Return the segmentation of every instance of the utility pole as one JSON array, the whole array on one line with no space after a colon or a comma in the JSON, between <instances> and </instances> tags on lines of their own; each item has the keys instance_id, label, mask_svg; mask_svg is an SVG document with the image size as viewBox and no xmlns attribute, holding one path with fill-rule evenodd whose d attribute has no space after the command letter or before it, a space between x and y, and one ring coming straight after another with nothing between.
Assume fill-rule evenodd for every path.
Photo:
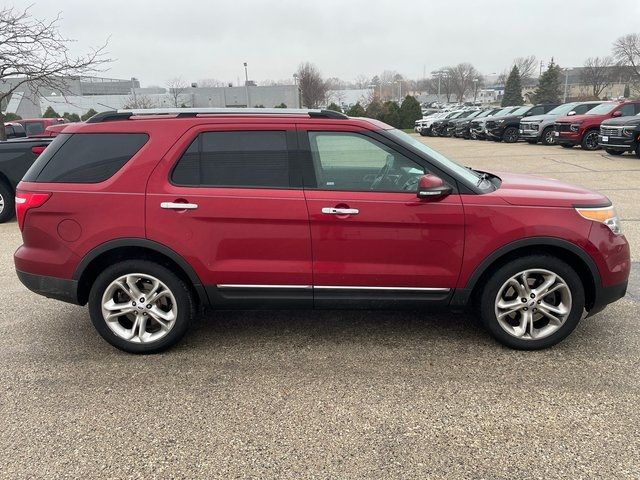
<instances>
[{"instance_id":1,"label":"utility pole","mask_svg":"<svg viewBox=\"0 0 640 480\"><path fill-rule=\"evenodd\" d=\"M251 107L249 95L248 78L248 70L247 65L248 67L247 61L242 64L244 65L245 73L245 90L246 96L247 108Z\"/></svg>"},{"instance_id":2,"label":"utility pole","mask_svg":"<svg viewBox=\"0 0 640 480\"><path fill-rule=\"evenodd\" d=\"M569 69L567 68L565 68L565 79L564 94L563 103L566 103L567 99L568 81L568 73Z\"/></svg>"}]
</instances>

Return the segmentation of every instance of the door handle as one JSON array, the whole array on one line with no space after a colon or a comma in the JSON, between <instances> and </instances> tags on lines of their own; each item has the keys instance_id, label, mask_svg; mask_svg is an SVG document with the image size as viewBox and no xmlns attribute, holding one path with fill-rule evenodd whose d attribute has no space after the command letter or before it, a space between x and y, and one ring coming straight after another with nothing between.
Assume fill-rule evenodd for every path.
<instances>
[{"instance_id":1,"label":"door handle","mask_svg":"<svg viewBox=\"0 0 640 480\"><path fill-rule=\"evenodd\" d=\"M354 208L341 208L329 207L325 207L321 209L323 214L336 215L355 215L359 214L359 210Z\"/></svg>"},{"instance_id":2,"label":"door handle","mask_svg":"<svg viewBox=\"0 0 640 480\"><path fill-rule=\"evenodd\" d=\"M170 202L161 202L160 207L164 209L185 210L194 210L198 208L197 204L190 203Z\"/></svg>"}]
</instances>

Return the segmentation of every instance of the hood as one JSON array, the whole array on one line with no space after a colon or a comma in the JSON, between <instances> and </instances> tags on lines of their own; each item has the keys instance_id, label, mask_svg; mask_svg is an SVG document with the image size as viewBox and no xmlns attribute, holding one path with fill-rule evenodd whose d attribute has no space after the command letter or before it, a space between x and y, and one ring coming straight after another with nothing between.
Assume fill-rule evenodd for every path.
<instances>
[{"instance_id":1,"label":"hood","mask_svg":"<svg viewBox=\"0 0 640 480\"><path fill-rule=\"evenodd\" d=\"M610 204L609 198L601 194L578 186L567 184L555 179L533 175L506 173L494 173L502 180L501 187L494 193L512 205L529 206L562 207L572 207L576 205L591 205L598 206Z\"/></svg>"},{"instance_id":2,"label":"hood","mask_svg":"<svg viewBox=\"0 0 640 480\"><path fill-rule=\"evenodd\" d=\"M558 118L559 115L558 115L542 114L544 115L540 115L530 116L522 119L522 122L533 122L540 123Z\"/></svg>"},{"instance_id":3,"label":"hood","mask_svg":"<svg viewBox=\"0 0 640 480\"><path fill-rule=\"evenodd\" d=\"M603 121L601 125L607 126L611 126L640 125L640 116L627 116L625 117L621 117L611 118Z\"/></svg>"},{"instance_id":4,"label":"hood","mask_svg":"<svg viewBox=\"0 0 640 480\"><path fill-rule=\"evenodd\" d=\"M608 118L610 114L596 115L592 115L582 114L584 115L562 116L557 118L555 122L564 123L575 123L587 121L591 121L596 120L596 121L601 120L604 118Z\"/></svg>"}]
</instances>

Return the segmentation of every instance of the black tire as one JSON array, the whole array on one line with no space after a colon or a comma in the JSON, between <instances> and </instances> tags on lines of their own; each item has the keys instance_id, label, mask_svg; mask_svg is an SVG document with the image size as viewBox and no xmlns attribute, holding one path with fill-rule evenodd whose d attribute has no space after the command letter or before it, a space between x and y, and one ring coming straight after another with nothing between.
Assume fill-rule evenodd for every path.
<instances>
[{"instance_id":1,"label":"black tire","mask_svg":"<svg viewBox=\"0 0 640 480\"><path fill-rule=\"evenodd\" d=\"M599 133L598 130L593 129L586 132L583 136L581 143L581 148L588 151L594 151L599 148L598 143L598 137Z\"/></svg>"},{"instance_id":2,"label":"black tire","mask_svg":"<svg viewBox=\"0 0 640 480\"><path fill-rule=\"evenodd\" d=\"M186 283L170 270L163 266L147 260L127 260L115 264L105 269L96 279L91 289L89 297L89 311L92 322L99 334L108 342L117 348L130 353L141 354L148 354L160 352L169 348L177 343L183 336L196 315L196 306L193 295ZM124 275L136 273L150 275L164 283L174 296L177 312L174 325L164 336L156 341L145 343L135 343L127 340L115 334L107 324L102 313L102 298L106 290L113 281Z\"/></svg>"},{"instance_id":3,"label":"black tire","mask_svg":"<svg viewBox=\"0 0 640 480\"><path fill-rule=\"evenodd\" d=\"M423 131L421 131L418 133L422 136L427 136L427 134Z\"/></svg>"},{"instance_id":4,"label":"black tire","mask_svg":"<svg viewBox=\"0 0 640 480\"><path fill-rule=\"evenodd\" d=\"M480 295L480 308L482 321L485 327L493 337L506 346L521 350L536 350L550 347L558 343L568 336L576 327L582 316L585 304L585 297L584 288L579 276L573 268L563 261L553 256L542 254L537 254L517 258L501 266L489 276ZM557 330L548 336L538 339L522 339L510 334L500 326L495 311L495 304L498 293L505 282L517 273L531 269L542 269L550 271L561 277L568 287L571 295L572 305L566 320Z\"/></svg>"},{"instance_id":5,"label":"black tire","mask_svg":"<svg viewBox=\"0 0 640 480\"><path fill-rule=\"evenodd\" d=\"M13 190L7 185L4 181L0 180L0 223L4 223L10 220L14 217L15 213L15 199Z\"/></svg>"},{"instance_id":6,"label":"black tire","mask_svg":"<svg viewBox=\"0 0 640 480\"><path fill-rule=\"evenodd\" d=\"M573 148L573 145L567 144L561 144L561 146L562 148L571 149Z\"/></svg>"},{"instance_id":7,"label":"black tire","mask_svg":"<svg viewBox=\"0 0 640 480\"><path fill-rule=\"evenodd\" d=\"M541 139L541 143L546 146L553 145L555 144L554 133L554 128L551 126L545 128L542 133Z\"/></svg>"},{"instance_id":8,"label":"black tire","mask_svg":"<svg viewBox=\"0 0 640 480\"><path fill-rule=\"evenodd\" d=\"M624 151L607 148L605 148L606 153L610 155L617 156L621 155L625 152Z\"/></svg>"},{"instance_id":9,"label":"black tire","mask_svg":"<svg viewBox=\"0 0 640 480\"><path fill-rule=\"evenodd\" d=\"M503 133L502 140L506 143L515 143L518 141L519 135L518 128L514 127L508 127Z\"/></svg>"}]
</instances>

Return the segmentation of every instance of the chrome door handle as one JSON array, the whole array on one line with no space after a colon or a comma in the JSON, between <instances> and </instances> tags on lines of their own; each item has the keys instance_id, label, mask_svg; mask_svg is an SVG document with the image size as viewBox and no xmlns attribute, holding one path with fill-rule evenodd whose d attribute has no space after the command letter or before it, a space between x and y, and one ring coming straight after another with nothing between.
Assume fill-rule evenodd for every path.
<instances>
[{"instance_id":1,"label":"chrome door handle","mask_svg":"<svg viewBox=\"0 0 640 480\"><path fill-rule=\"evenodd\" d=\"M359 214L359 210L354 208L341 208L329 207L325 207L321 209L323 214L338 215L355 215Z\"/></svg>"},{"instance_id":2,"label":"chrome door handle","mask_svg":"<svg viewBox=\"0 0 640 480\"><path fill-rule=\"evenodd\" d=\"M194 210L198 208L197 204L190 203L168 202L161 202L160 207L164 209L185 210Z\"/></svg>"}]
</instances>

